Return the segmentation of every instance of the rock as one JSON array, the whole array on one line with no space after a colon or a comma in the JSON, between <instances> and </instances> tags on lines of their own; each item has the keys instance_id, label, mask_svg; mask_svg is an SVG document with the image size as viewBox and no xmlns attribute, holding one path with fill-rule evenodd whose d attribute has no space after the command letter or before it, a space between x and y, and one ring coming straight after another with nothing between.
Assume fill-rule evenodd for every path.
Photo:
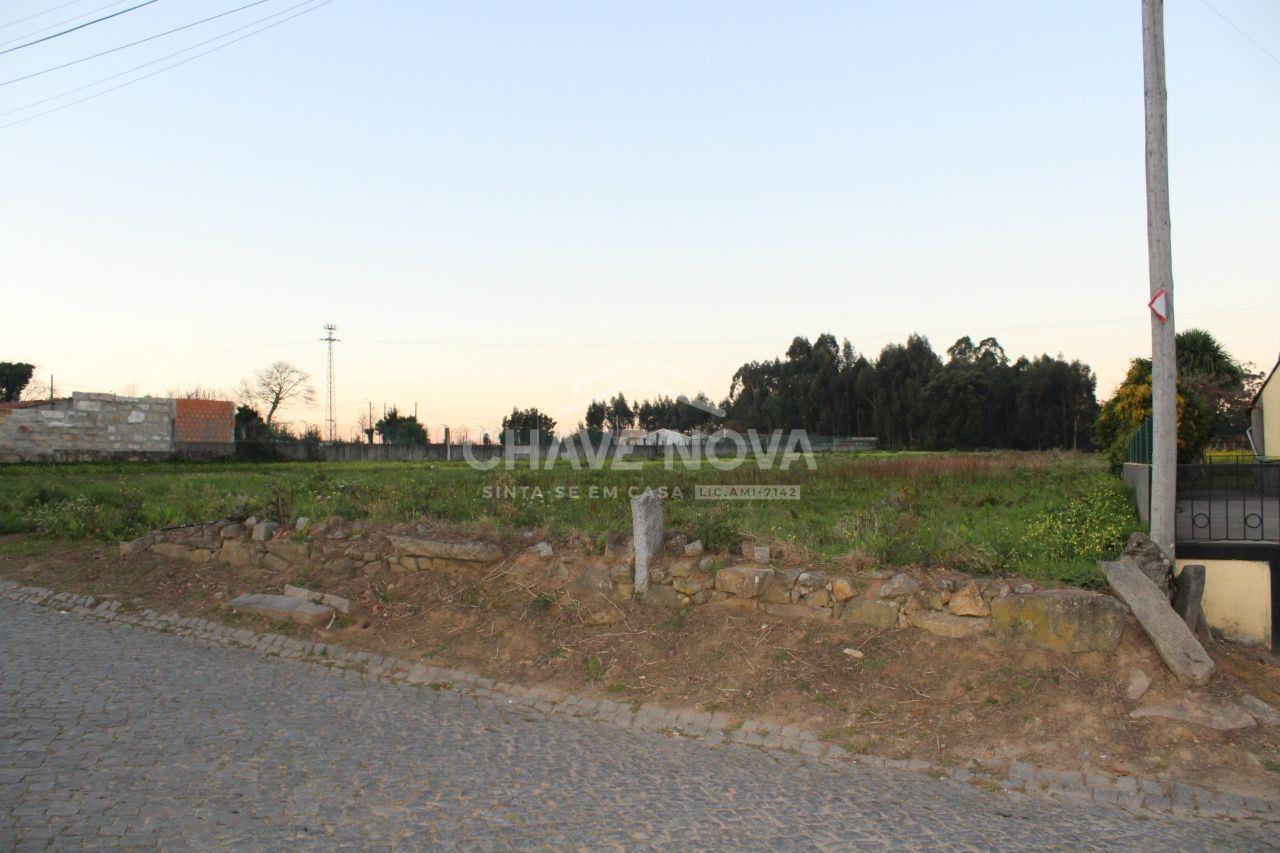
<instances>
[{"instance_id":1,"label":"rock","mask_svg":"<svg viewBox=\"0 0 1280 853\"><path fill-rule=\"evenodd\" d=\"M843 602L851 599L855 596L856 592L851 580L846 577L836 577L831 580L830 589L833 599L838 602Z\"/></svg>"},{"instance_id":2,"label":"rock","mask_svg":"<svg viewBox=\"0 0 1280 853\"><path fill-rule=\"evenodd\" d=\"M502 551L498 546L491 543L480 541L450 542L414 536L393 535L386 537L398 554L466 562L489 563L498 561L502 556Z\"/></svg>"},{"instance_id":3,"label":"rock","mask_svg":"<svg viewBox=\"0 0 1280 853\"><path fill-rule=\"evenodd\" d=\"M650 582L650 568L657 560L663 546L663 515L662 498L658 493L647 489L644 493L631 499L631 504L633 527L633 549L635 560L634 582L637 593L644 593L648 590Z\"/></svg>"},{"instance_id":4,"label":"rock","mask_svg":"<svg viewBox=\"0 0 1280 853\"><path fill-rule=\"evenodd\" d=\"M250 529L254 528L258 524L258 520L256 516L250 516L244 520L243 524L246 529Z\"/></svg>"},{"instance_id":5,"label":"rock","mask_svg":"<svg viewBox=\"0 0 1280 853\"><path fill-rule=\"evenodd\" d=\"M773 575L768 584L761 592L759 598L762 602L769 603L783 604L790 603L799 598L799 591L793 593L793 589L800 574L799 570L773 570Z\"/></svg>"},{"instance_id":6,"label":"rock","mask_svg":"<svg viewBox=\"0 0 1280 853\"><path fill-rule=\"evenodd\" d=\"M919 584L909 575L905 573L898 573L879 586L875 594L881 598L891 598L908 597L920 590Z\"/></svg>"},{"instance_id":7,"label":"rock","mask_svg":"<svg viewBox=\"0 0 1280 853\"><path fill-rule=\"evenodd\" d=\"M300 532L305 531L310 526L311 520L305 517L298 517L295 522L294 530Z\"/></svg>"},{"instance_id":8,"label":"rock","mask_svg":"<svg viewBox=\"0 0 1280 853\"><path fill-rule=\"evenodd\" d=\"M1129 716L1134 719L1157 717L1200 726L1222 731L1251 727L1255 725L1254 718L1243 709L1231 703L1196 693L1188 693L1185 697L1140 707L1132 711Z\"/></svg>"},{"instance_id":9,"label":"rock","mask_svg":"<svg viewBox=\"0 0 1280 853\"><path fill-rule=\"evenodd\" d=\"M233 522L221 528L219 532L219 539L226 540L239 539L246 535L248 529L242 524Z\"/></svg>"},{"instance_id":10,"label":"rock","mask_svg":"<svg viewBox=\"0 0 1280 853\"><path fill-rule=\"evenodd\" d=\"M800 602L812 607L825 608L829 607L832 601L830 592L823 587L803 594L799 596Z\"/></svg>"},{"instance_id":11,"label":"rock","mask_svg":"<svg viewBox=\"0 0 1280 853\"><path fill-rule=\"evenodd\" d=\"M692 557L701 556L705 550L701 540L696 540L684 546L683 553L685 556Z\"/></svg>"},{"instance_id":12,"label":"rock","mask_svg":"<svg viewBox=\"0 0 1280 853\"><path fill-rule=\"evenodd\" d=\"M779 618L790 620L807 620L828 618L830 614L829 610L822 608L817 608L801 603L789 603L787 604L764 604L763 609L767 614Z\"/></svg>"},{"instance_id":13,"label":"rock","mask_svg":"<svg viewBox=\"0 0 1280 853\"><path fill-rule=\"evenodd\" d=\"M909 624L940 637L958 639L974 637L988 632L991 627L991 620L987 618L960 616L934 610L921 610L909 615Z\"/></svg>"},{"instance_id":14,"label":"rock","mask_svg":"<svg viewBox=\"0 0 1280 853\"><path fill-rule=\"evenodd\" d=\"M706 587L706 581L705 577L679 577L674 579L672 586L675 590L683 594L692 596L702 592Z\"/></svg>"},{"instance_id":15,"label":"rock","mask_svg":"<svg viewBox=\"0 0 1280 853\"><path fill-rule=\"evenodd\" d=\"M297 565L305 565L308 561L308 547L304 542L288 539L278 539L267 543L265 547L267 551L289 563Z\"/></svg>"},{"instance_id":16,"label":"rock","mask_svg":"<svg viewBox=\"0 0 1280 853\"><path fill-rule=\"evenodd\" d=\"M896 601L872 599L853 599L846 603L842 618L847 621L862 625L866 625L878 628L891 628L897 626L899 606Z\"/></svg>"},{"instance_id":17,"label":"rock","mask_svg":"<svg viewBox=\"0 0 1280 853\"><path fill-rule=\"evenodd\" d=\"M1184 566L1174 580L1175 588L1173 603L1174 608L1187 626L1194 634L1202 618L1202 603L1205 586L1206 570L1205 566L1200 564L1189 564Z\"/></svg>"},{"instance_id":18,"label":"rock","mask_svg":"<svg viewBox=\"0 0 1280 853\"><path fill-rule=\"evenodd\" d=\"M1031 583L1020 583L1012 587L1012 593L1020 595L1024 595L1032 593L1036 590L1036 586Z\"/></svg>"},{"instance_id":19,"label":"rock","mask_svg":"<svg viewBox=\"0 0 1280 853\"><path fill-rule=\"evenodd\" d=\"M1127 604L1152 641L1164 662L1179 680L1194 684L1205 684L1214 669L1214 663L1190 630L1168 603L1168 598L1131 558L1123 558L1114 562L1101 562L1100 566L1103 574L1112 588Z\"/></svg>"},{"instance_id":20,"label":"rock","mask_svg":"<svg viewBox=\"0 0 1280 853\"><path fill-rule=\"evenodd\" d=\"M1150 676L1142 670L1137 668L1130 669L1128 684L1126 690L1126 696L1130 701L1135 701L1141 698L1146 692L1150 686L1151 680Z\"/></svg>"},{"instance_id":21,"label":"rock","mask_svg":"<svg viewBox=\"0 0 1280 853\"><path fill-rule=\"evenodd\" d=\"M223 562L236 567L249 567L257 564L260 558L259 546L251 542L242 540L228 540L223 542L218 553L218 558Z\"/></svg>"},{"instance_id":22,"label":"rock","mask_svg":"<svg viewBox=\"0 0 1280 853\"><path fill-rule=\"evenodd\" d=\"M552 557L554 553L553 547L550 543L543 541L531 546L528 550L536 556L540 558L545 559Z\"/></svg>"},{"instance_id":23,"label":"rock","mask_svg":"<svg viewBox=\"0 0 1280 853\"><path fill-rule=\"evenodd\" d=\"M825 590L828 580L825 573L818 571L802 571L797 575L795 585L802 595L811 593L820 589Z\"/></svg>"},{"instance_id":24,"label":"rock","mask_svg":"<svg viewBox=\"0 0 1280 853\"><path fill-rule=\"evenodd\" d=\"M1001 581L994 581L986 584L982 592L985 597L990 598L1001 598L1010 594L1011 590L1010 585Z\"/></svg>"},{"instance_id":25,"label":"rock","mask_svg":"<svg viewBox=\"0 0 1280 853\"><path fill-rule=\"evenodd\" d=\"M1173 564L1164 554L1158 545L1142 532L1136 532L1130 535L1123 553L1123 557L1129 557L1143 574L1150 578L1168 601L1171 597Z\"/></svg>"},{"instance_id":26,"label":"rock","mask_svg":"<svg viewBox=\"0 0 1280 853\"><path fill-rule=\"evenodd\" d=\"M119 543L119 556L126 557L145 549L150 543L149 537L142 537L131 541Z\"/></svg>"},{"instance_id":27,"label":"rock","mask_svg":"<svg viewBox=\"0 0 1280 853\"><path fill-rule=\"evenodd\" d=\"M683 533L673 533L666 538L666 546L667 550L674 554L682 553L684 548L688 543L688 537Z\"/></svg>"},{"instance_id":28,"label":"rock","mask_svg":"<svg viewBox=\"0 0 1280 853\"><path fill-rule=\"evenodd\" d=\"M260 614L272 619L292 621L304 625L318 625L326 623L332 616L333 612L331 608L285 595L261 594L243 594L229 603L236 610Z\"/></svg>"},{"instance_id":29,"label":"rock","mask_svg":"<svg viewBox=\"0 0 1280 853\"><path fill-rule=\"evenodd\" d=\"M723 569L715 574L715 588L742 598L756 598L772 579L773 571L769 568L742 565Z\"/></svg>"},{"instance_id":30,"label":"rock","mask_svg":"<svg viewBox=\"0 0 1280 853\"><path fill-rule=\"evenodd\" d=\"M994 600L990 604L993 627L997 635L1053 651L1074 653L1089 652L1112 653L1117 645L1124 627L1125 613L1123 606L1110 596L1078 589L1043 590L1025 595L1010 596Z\"/></svg>"},{"instance_id":31,"label":"rock","mask_svg":"<svg viewBox=\"0 0 1280 853\"><path fill-rule=\"evenodd\" d=\"M344 614L350 613L350 600L339 596L315 591L292 585L285 585L283 591L285 596L328 606Z\"/></svg>"},{"instance_id":32,"label":"rock","mask_svg":"<svg viewBox=\"0 0 1280 853\"><path fill-rule=\"evenodd\" d=\"M662 607L679 609L685 606L684 595L670 586L651 585L649 589L641 595L637 589L636 594L646 602Z\"/></svg>"},{"instance_id":33,"label":"rock","mask_svg":"<svg viewBox=\"0 0 1280 853\"><path fill-rule=\"evenodd\" d=\"M860 660L864 658L864 653L855 648L844 648L842 651L843 654L855 660Z\"/></svg>"},{"instance_id":34,"label":"rock","mask_svg":"<svg viewBox=\"0 0 1280 853\"><path fill-rule=\"evenodd\" d=\"M1280 712L1267 703L1251 694L1244 694L1240 699L1240 703L1257 721L1270 726L1280 726Z\"/></svg>"},{"instance_id":35,"label":"rock","mask_svg":"<svg viewBox=\"0 0 1280 853\"><path fill-rule=\"evenodd\" d=\"M957 616L984 617L990 615L990 608L976 583L970 582L958 591L952 594L947 606L949 611Z\"/></svg>"},{"instance_id":36,"label":"rock","mask_svg":"<svg viewBox=\"0 0 1280 853\"><path fill-rule=\"evenodd\" d=\"M193 548L179 543L162 542L151 545L151 550L155 553L175 559L181 559L193 562L204 562L210 555L212 551L202 548Z\"/></svg>"},{"instance_id":37,"label":"rock","mask_svg":"<svg viewBox=\"0 0 1280 853\"><path fill-rule=\"evenodd\" d=\"M326 573L331 576L349 576L355 573L356 566L353 560L347 557L337 557L325 563L324 568Z\"/></svg>"},{"instance_id":38,"label":"rock","mask_svg":"<svg viewBox=\"0 0 1280 853\"><path fill-rule=\"evenodd\" d=\"M264 521L256 524L253 528L252 538L254 541L263 542L272 538L280 528L276 522Z\"/></svg>"}]
</instances>

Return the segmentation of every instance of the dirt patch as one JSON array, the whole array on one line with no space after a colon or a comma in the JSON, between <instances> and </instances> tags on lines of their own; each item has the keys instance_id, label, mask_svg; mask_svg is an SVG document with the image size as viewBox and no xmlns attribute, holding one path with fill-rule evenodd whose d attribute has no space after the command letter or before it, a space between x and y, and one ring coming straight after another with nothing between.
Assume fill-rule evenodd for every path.
<instances>
[{"instance_id":1,"label":"dirt patch","mask_svg":"<svg viewBox=\"0 0 1280 853\"><path fill-rule=\"evenodd\" d=\"M563 573L563 561L577 558L558 544L555 561L523 563L519 571L493 568L464 572L393 572L387 569L319 577L305 570L196 564L142 551L121 558L115 546L82 546L0 536L0 576L65 591L119 597L125 604L209 618L471 671L504 681L551 685L621 701L649 701L799 725L853 750L948 765L974 758L1018 760L1069 770L1086 768L1186 782L1244 794L1273 797L1280 793L1280 731L1265 726L1224 733L1167 721L1129 719L1135 703L1124 698L1131 668L1140 668L1153 678L1145 700L1183 695L1131 619L1115 655L1059 655L1012 645L990 636L953 642L916 630L861 629L846 623L790 623L756 612L713 606L674 609L638 602L586 601L584 597L548 595L531 584L528 572ZM277 592L288 582L347 597L357 606L326 629L277 624L231 612L224 603L243 592ZM1205 692L1228 698L1247 692L1280 707L1276 659L1263 652L1212 640L1207 646L1219 668ZM595 615L607 605L618 618L601 620Z\"/></svg>"}]
</instances>

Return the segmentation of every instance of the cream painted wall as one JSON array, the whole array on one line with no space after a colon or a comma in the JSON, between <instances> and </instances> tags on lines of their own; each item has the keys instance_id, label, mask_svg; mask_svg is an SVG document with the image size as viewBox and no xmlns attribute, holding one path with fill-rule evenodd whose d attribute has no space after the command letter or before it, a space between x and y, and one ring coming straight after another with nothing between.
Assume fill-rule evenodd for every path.
<instances>
[{"instance_id":1,"label":"cream painted wall","mask_svg":"<svg viewBox=\"0 0 1280 853\"><path fill-rule=\"evenodd\" d=\"M1259 403L1263 413L1263 451L1267 457L1280 457L1280 375L1273 375L1263 390Z\"/></svg>"},{"instance_id":2,"label":"cream painted wall","mask_svg":"<svg viewBox=\"0 0 1280 853\"><path fill-rule=\"evenodd\" d=\"M1246 643L1270 646L1272 621L1269 564L1264 561L1192 559L1178 559L1176 566L1177 573L1187 564L1203 564L1206 568L1206 584L1203 601L1203 608L1206 620L1210 626L1230 639Z\"/></svg>"}]
</instances>

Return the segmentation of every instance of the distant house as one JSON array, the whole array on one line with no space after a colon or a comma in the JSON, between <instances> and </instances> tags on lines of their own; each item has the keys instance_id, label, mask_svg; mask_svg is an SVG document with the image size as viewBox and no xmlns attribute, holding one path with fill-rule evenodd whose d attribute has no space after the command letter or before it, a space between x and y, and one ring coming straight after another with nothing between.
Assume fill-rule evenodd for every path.
<instances>
[{"instance_id":1,"label":"distant house","mask_svg":"<svg viewBox=\"0 0 1280 853\"><path fill-rule=\"evenodd\" d=\"M1253 398L1250 403L1250 426L1248 434L1255 454L1259 457L1280 457L1280 378L1276 378L1280 370L1280 358Z\"/></svg>"},{"instance_id":2,"label":"distant house","mask_svg":"<svg viewBox=\"0 0 1280 853\"><path fill-rule=\"evenodd\" d=\"M662 428L643 434L635 443L641 445L655 445L659 446L674 445L688 445L692 443L691 437L680 432L666 428Z\"/></svg>"},{"instance_id":3,"label":"distant house","mask_svg":"<svg viewBox=\"0 0 1280 853\"><path fill-rule=\"evenodd\" d=\"M621 430L614 434L614 441L619 445L632 445L639 444L646 434L645 430L629 428Z\"/></svg>"}]
</instances>

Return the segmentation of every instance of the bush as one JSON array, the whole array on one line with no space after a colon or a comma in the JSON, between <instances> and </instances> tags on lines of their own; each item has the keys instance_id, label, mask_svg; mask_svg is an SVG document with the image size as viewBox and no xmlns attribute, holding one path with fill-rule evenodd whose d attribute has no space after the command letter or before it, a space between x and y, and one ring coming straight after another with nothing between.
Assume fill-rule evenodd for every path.
<instances>
[{"instance_id":1,"label":"bush","mask_svg":"<svg viewBox=\"0 0 1280 853\"><path fill-rule=\"evenodd\" d=\"M1024 551L1028 557L1052 561L1066 561L1082 558L1093 559L1113 555L1121 549L1129 533L1138 528L1138 520L1122 485L1113 479L1095 484L1087 493L1060 506L1051 507L1029 525L1023 541Z\"/></svg>"}]
</instances>

